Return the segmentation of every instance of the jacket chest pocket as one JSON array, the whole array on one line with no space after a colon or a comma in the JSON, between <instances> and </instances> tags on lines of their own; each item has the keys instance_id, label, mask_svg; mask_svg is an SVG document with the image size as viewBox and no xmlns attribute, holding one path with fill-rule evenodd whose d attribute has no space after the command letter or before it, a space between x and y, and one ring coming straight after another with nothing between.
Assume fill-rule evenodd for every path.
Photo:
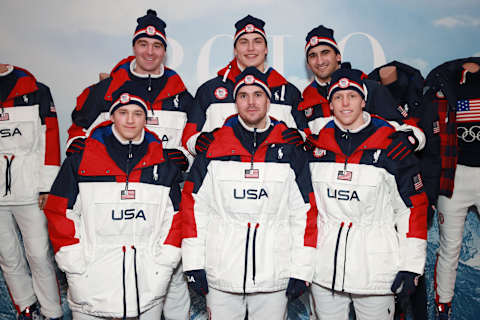
<instances>
[{"instance_id":1,"label":"jacket chest pocket","mask_svg":"<svg viewBox=\"0 0 480 320\"><path fill-rule=\"evenodd\" d=\"M39 146L41 134L41 125L38 113L38 105L33 106L29 106L9 108L4 108L3 118L7 118L9 119L0 121L0 149L2 153L21 154L29 154L35 151Z\"/></svg>"},{"instance_id":2,"label":"jacket chest pocket","mask_svg":"<svg viewBox=\"0 0 480 320\"><path fill-rule=\"evenodd\" d=\"M346 171L343 163L311 163L312 182L317 199L322 205L329 216L340 221L353 221L372 222L375 218L375 214L382 205L380 200L379 187L384 179L383 170L370 165L348 164Z\"/></svg>"},{"instance_id":3,"label":"jacket chest pocket","mask_svg":"<svg viewBox=\"0 0 480 320\"><path fill-rule=\"evenodd\" d=\"M260 215L264 216L277 215L281 208L287 200L288 194L285 193L288 188L287 180L290 173L288 164L266 163L253 163L253 169L250 163L230 162L220 162L215 165L214 184L214 191L216 198L221 202L219 203L230 216L238 218L242 221L256 220L260 219Z\"/></svg>"},{"instance_id":4,"label":"jacket chest pocket","mask_svg":"<svg viewBox=\"0 0 480 320\"><path fill-rule=\"evenodd\" d=\"M132 244L140 242L148 242L153 235L156 228L160 228L162 219L161 214L161 194L150 193L149 191L155 192L155 186L151 185L147 186L137 183L129 183L129 190L126 194L124 190L125 183L107 183L103 182L93 183L90 182L80 185L83 204L88 209L83 219L85 230L91 237L96 239L97 245L101 245Z\"/></svg>"},{"instance_id":5,"label":"jacket chest pocket","mask_svg":"<svg viewBox=\"0 0 480 320\"><path fill-rule=\"evenodd\" d=\"M183 130L187 121L186 113L179 111L161 111L155 110L153 116L150 110L149 110L147 118L147 128L157 134L163 144L163 148L173 148L177 147L181 145L181 138Z\"/></svg>"}]
</instances>

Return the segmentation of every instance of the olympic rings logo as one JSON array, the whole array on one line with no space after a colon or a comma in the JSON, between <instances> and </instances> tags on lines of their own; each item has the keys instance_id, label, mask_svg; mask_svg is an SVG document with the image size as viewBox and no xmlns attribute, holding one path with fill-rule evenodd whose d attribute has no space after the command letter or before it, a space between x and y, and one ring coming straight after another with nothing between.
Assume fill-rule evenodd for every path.
<instances>
[{"instance_id":1,"label":"olympic rings logo","mask_svg":"<svg viewBox=\"0 0 480 320\"><path fill-rule=\"evenodd\" d=\"M468 129L465 127L457 127L457 137L467 143L475 141L475 140L480 141L480 126L473 126Z\"/></svg>"}]
</instances>

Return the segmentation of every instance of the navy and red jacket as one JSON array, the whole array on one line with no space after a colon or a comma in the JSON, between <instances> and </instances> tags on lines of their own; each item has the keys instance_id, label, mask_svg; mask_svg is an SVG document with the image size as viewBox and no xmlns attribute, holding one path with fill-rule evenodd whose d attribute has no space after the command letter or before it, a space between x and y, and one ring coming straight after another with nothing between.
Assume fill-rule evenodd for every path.
<instances>
[{"instance_id":1,"label":"navy and red jacket","mask_svg":"<svg viewBox=\"0 0 480 320\"><path fill-rule=\"evenodd\" d=\"M419 120L422 114L422 105L423 97L424 79L419 70L408 65L397 61L393 61L375 69L368 75L368 79L380 82L380 69L384 67L391 66L396 67L397 77L397 81L385 86L389 91L395 102L394 106L403 120L407 123L414 125L418 125Z\"/></svg>"},{"instance_id":2,"label":"navy and red jacket","mask_svg":"<svg viewBox=\"0 0 480 320\"><path fill-rule=\"evenodd\" d=\"M176 148L181 146L181 137L187 118L187 111L192 106L193 98L186 88L181 78L174 70L164 67L162 76L149 75L141 76L132 72L132 64L135 58L131 56L120 61L112 70L109 77L97 83L86 88L77 98L76 108L72 112L72 124L68 131L67 149L75 139L87 137L90 131L100 123L109 119L108 111L112 102L112 94L129 80L141 83L151 93L148 98L147 127L158 135L166 148Z\"/></svg>"},{"instance_id":3,"label":"navy and red jacket","mask_svg":"<svg viewBox=\"0 0 480 320\"><path fill-rule=\"evenodd\" d=\"M205 269L209 286L221 290L240 293L269 292L286 289L290 277L310 281L313 276L313 258L317 241L317 209L311 183L306 153L283 139L282 132L288 127L283 123L270 118L265 129L257 130L245 126L236 114L228 119L223 127L214 132L214 139L206 151L197 155L191 169L182 193L181 211L183 223L182 262L185 271Z\"/></svg>"},{"instance_id":4,"label":"navy and red jacket","mask_svg":"<svg viewBox=\"0 0 480 320\"><path fill-rule=\"evenodd\" d=\"M314 282L333 290L358 294L391 294L391 285L398 271L407 271L422 274L424 269L426 253L427 221L426 217L427 201L417 160L413 153L389 148L391 144L396 145L389 137L396 130L382 118L363 112L365 123L355 130L345 130L332 118L312 142L314 147L309 156L313 187L318 205L318 218L325 223L319 225L319 234Z\"/></svg>"},{"instance_id":5,"label":"navy and red jacket","mask_svg":"<svg viewBox=\"0 0 480 320\"><path fill-rule=\"evenodd\" d=\"M179 217L180 189L179 184L180 172L175 163L170 159L168 150L162 148L162 143L154 133L146 130L140 143L120 142L110 121L99 125L86 140L84 150L66 158L53 185L44 210L48 221L48 229L58 267L67 274L70 294L69 304L72 310L102 317L133 317L159 303L163 300L173 272L180 260L181 224Z\"/></svg>"},{"instance_id":6,"label":"navy and red jacket","mask_svg":"<svg viewBox=\"0 0 480 320\"><path fill-rule=\"evenodd\" d=\"M59 130L56 111L49 88L36 80L32 74L26 70L18 67L8 66L6 72L0 75L0 204L19 204L36 203L39 193L48 193L60 166Z\"/></svg>"},{"instance_id":7,"label":"navy and red jacket","mask_svg":"<svg viewBox=\"0 0 480 320\"><path fill-rule=\"evenodd\" d=\"M238 66L237 60L233 59L227 66L219 70L216 77L207 81L199 87L196 93L193 106L188 115L188 121L182 139L182 145L193 154L195 154L195 142L200 132L208 132L220 127L224 124L225 120L232 115L237 113L233 96L233 92L236 78L241 72ZM303 130L306 126L303 117L297 108L301 98L300 92L294 85L290 83L279 73L274 69L270 67L264 72L268 75L267 84L272 94L269 115L280 121L284 121L288 127L297 128Z\"/></svg>"}]
</instances>

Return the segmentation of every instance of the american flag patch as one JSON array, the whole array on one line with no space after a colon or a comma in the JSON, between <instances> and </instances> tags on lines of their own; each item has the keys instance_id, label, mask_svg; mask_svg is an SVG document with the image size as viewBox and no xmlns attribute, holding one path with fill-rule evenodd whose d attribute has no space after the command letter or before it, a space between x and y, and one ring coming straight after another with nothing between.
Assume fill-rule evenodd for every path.
<instances>
[{"instance_id":1,"label":"american flag patch","mask_svg":"<svg viewBox=\"0 0 480 320\"><path fill-rule=\"evenodd\" d=\"M146 122L147 125L157 125L159 124L158 117L147 117Z\"/></svg>"},{"instance_id":2,"label":"american flag patch","mask_svg":"<svg viewBox=\"0 0 480 320\"><path fill-rule=\"evenodd\" d=\"M420 173L419 173L413 177L413 179L414 187L416 191L420 190L423 186L423 184L422 179Z\"/></svg>"},{"instance_id":3,"label":"american flag patch","mask_svg":"<svg viewBox=\"0 0 480 320\"><path fill-rule=\"evenodd\" d=\"M7 113L3 113L1 114L0 115L0 121L5 121L9 120L9 114Z\"/></svg>"},{"instance_id":4,"label":"american flag patch","mask_svg":"<svg viewBox=\"0 0 480 320\"><path fill-rule=\"evenodd\" d=\"M440 133L440 130L439 121L434 121L433 124L433 133L436 134Z\"/></svg>"},{"instance_id":5,"label":"american flag patch","mask_svg":"<svg viewBox=\"0 0 480 320\"><path fill-rule=\"evenodd\" d=\"M475 122L480 121L480 99L468 99L466 100L458 100L457 103L456 114L456 118L457 122Z\"/></svg>"},{"instance_id":6,"label":"american flag patch","mask_svg":"<svg viewBox=\"0 0 480 320\"><path fill-rule=\"evenodd\" d=\"M407 113L406 109L399 105L397 108L397 109L401 114L404 118L407 118L408 117L408 113Z\"/></svg>"},{"instance_id":7,"label":"american flag patch","mask_svg":"<svg viewBox=\"0 0 480 320\"><path fill-rule=\"evenodd\" d=\"M352 180L352 171L347 171L342 170L338 171L337 179L339 180L350 181Z\"/></svg>"},{"instance_id":8,"label":"american flag patch","mask_svg":"<svg viewBox=\"0 0 480 320\"><path fill-rule=\"evenodd\" d=\"M135 199L135 190L121 190L121 200L131 200Z\"/></svg>"},{"instance_id":9,"label":"american flag patch","mask_svg":"<svg viewBox=\"0 0 480 320\"><path fill-rule=\"evenodd\" d=\"M259 178L259 169L245 169L245 178Z\"/></svg>"}]
</instances>

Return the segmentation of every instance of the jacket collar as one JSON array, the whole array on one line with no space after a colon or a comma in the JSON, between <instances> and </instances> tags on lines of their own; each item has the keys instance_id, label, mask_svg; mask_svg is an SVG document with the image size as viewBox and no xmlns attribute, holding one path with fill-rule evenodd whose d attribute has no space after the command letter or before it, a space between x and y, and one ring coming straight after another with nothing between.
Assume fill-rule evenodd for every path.
<instances>
[{"instance_id":1,"label":"jacket collar","mask_svg":"<svg viewBox=\"0 0 480 320\"><path fill-rule=\"evenodd\" d=\"M90 176L124 176L125 172L118 167L115 162L110 156L105 145L105 139L108 135L112 135L113 122L109 121L105 121L95 128L88 139L86 140L81 162L78 171L79 175ZM132 170L144 168L160 163L164 162L162 143L155 134L146 129L145 128L144 139L148 145L146 154Z\"/></svg>"},{"instance_id":2,"label":"jacket collar","mask_svg":"<svg viewBox=\"0 0 480 320\"><path fill-rule=\"evenodd\" d=\"M222 77L222 81L226 82L227 79L235 83L237 75L240 75L241 71L238 65L237 59L235 58L230 61L228 65L217 72L217 76ZM276 87L287 84L288 82L281 74L271 67L265 66L265 74L267 74L267 85L271 88Z\"/></svg>"},{"instance_id":3,"label":"jacket collar","mask_svg":"<svg viewBox=\"0 0 480 320\"><path fill-rule=\"evenodd\" d=\"M385 149L390 144L391 140L388 138L395 130L387 121L375 115L370 115L367 113L369 115L370 119L367 124L356 130L355 132L349 131L353 133L359 132L371 125L375 126L376 128L375 132L362 143L352 154L353 154L359 150L376 149ZM313 141L315 146L321 149L329 150L337 154L343 154L335 138L335 129L336 123L333 118L319 133L317 139Z\"/></svg>"},{"instance_id":4,"label":"jacket collar","mask_svg":"<svg viewBox=\"0 0 480 320\"><path fill-rule=\"evenodd\" d=\"M228 156L246 156L250 157L251 153L245 149L239 139L235 134L233 127L241 125L239 121L239 115L231 116L226 122L225 125L214 133L214 140L208 149L207 154L207 158L214 158ZM272 118L271 117L269 126L273 126L273 129L265 140L257 149L257 151L268 146L267 145L284 143L281 132L288 128L283 122L279 122ZM269 128L268 125L265 130Z\"/></svg>"}]
</instances>

